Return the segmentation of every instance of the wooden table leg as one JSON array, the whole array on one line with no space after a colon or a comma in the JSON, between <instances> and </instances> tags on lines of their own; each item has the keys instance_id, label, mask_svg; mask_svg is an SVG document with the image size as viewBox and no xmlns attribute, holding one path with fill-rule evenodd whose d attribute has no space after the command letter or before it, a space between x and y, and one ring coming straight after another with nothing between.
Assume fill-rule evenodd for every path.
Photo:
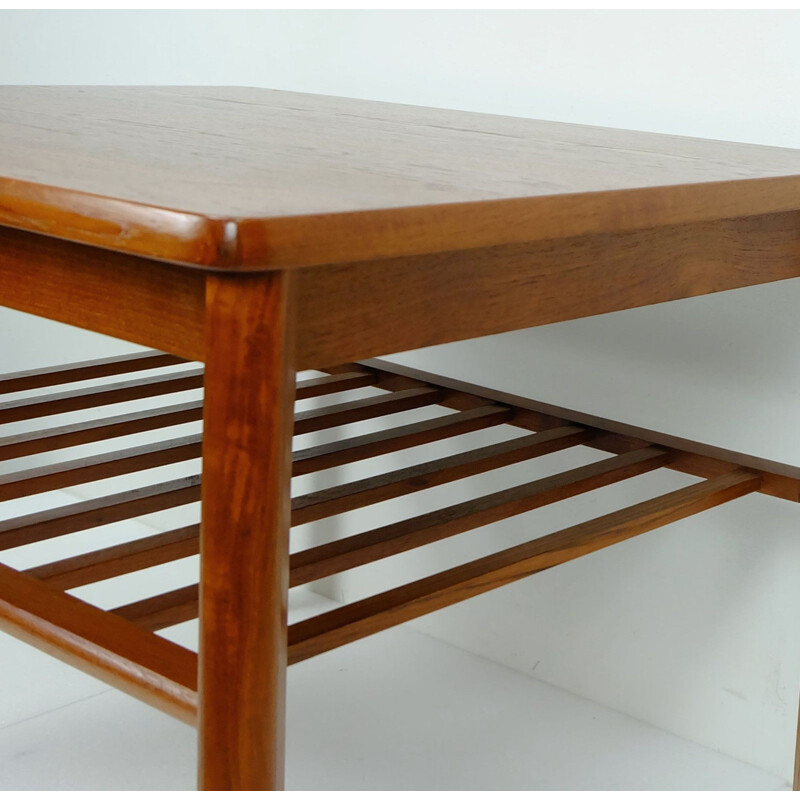
<instances>
[{"instance_id":1,"label":"wooden table leg","mask_svg":"<svg viewBox=\"0 0 800 800\"><path fill-rule=\"evenodd\" d=\"M203 455L200 610L199 787L208 790L262 790L283 788L286 647L292 419L294 392L291 280L287 273L274 272L248 276L210 275L207 280L207 339Z\"/></svg>"}]
</instances>

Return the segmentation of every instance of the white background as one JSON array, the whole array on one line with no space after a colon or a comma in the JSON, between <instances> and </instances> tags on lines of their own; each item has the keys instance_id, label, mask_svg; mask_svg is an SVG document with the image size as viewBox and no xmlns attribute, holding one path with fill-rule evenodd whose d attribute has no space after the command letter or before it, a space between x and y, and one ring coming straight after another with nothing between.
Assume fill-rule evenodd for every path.
<instances>
[{"instance_id":1,"label":"white background","mask_svg":"<svg viewBox=\"0 0 800 800\"><path fill-rule=\"evenodd\" d=\"M800 148L800 13L789 12L313 12L6 12L0 15L0 83L243 84L786 146ZM418 626L453 643L789 778L800 678L800 533L795 505L753 496L420 621ZM405 361L568 406L769 457L800 464L800 327L797 320L799 280L573 322L404 356ZM0 317L0 370L121 350L120 344L5 311ZM536 516L536 532L554 529L621 499L612 493ZM380 579L375 571L327 587L339 597L356 596ZM496 530L505 537L530 535L530 522L517 520ZM651 476L646 488L658 490L680 485L682 479Z\"/></svg>"}]
</instances>

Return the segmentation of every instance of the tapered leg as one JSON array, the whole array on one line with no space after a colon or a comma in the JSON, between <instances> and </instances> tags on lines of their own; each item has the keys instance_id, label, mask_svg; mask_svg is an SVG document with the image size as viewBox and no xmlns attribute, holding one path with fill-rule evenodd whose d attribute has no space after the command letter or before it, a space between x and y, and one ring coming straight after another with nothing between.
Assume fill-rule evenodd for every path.
<instances>
[{"instance_id":1,"label":"tapered leg","mask_svg":"<svg viewBox=\"0 0 800 800\"><path fill-rule=\"evenodd\" d=\"M262 790L283 788L287 600L292 416L294 393L291 276L277 272L245 276L210 275L207 284L207 327L202 496L199 727L199 787L208 790Z\"/></svg>"}]
</instances>

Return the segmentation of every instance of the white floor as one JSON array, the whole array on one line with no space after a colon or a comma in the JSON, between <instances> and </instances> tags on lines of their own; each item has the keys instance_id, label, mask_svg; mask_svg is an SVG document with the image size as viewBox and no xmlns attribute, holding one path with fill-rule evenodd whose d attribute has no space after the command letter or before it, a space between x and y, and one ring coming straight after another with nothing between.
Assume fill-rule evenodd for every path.
<instances>
[{"instance_id":1,"label":"white floor","mask_svg":"<svg viewBox=\"0 0 800 800\"><path fill-rule=\"evenodd\" d=\"M442 643L402 626L290 668L287 788L296 789L787 789L784 780ZM194 788L195 731L5 635L0 641L0 790L108 789L175 790ZM293 615L304 616L332 604L306 590L292 591Z\"/></svg>"}]
</instances>

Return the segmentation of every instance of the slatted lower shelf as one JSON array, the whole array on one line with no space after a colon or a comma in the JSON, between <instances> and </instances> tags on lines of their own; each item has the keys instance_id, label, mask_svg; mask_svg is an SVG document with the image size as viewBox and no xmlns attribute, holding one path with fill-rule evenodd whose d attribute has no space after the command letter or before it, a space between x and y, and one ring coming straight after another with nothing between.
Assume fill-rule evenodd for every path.
<instances>
[{"instance_id":1,"label":"slatted lower shelf","mask_svg":"<svg viewBox=\"0 0 800 800\"><path fill-rule=\"evenodd\" d=\"M359 463L365 476L297 494L292 501L292 525L302 525L516 465L517 484L291 553L290 584L298 586L360 567L662 468L698 476L695 483L582 523L492 553L289 626L289 661L296 662L757 491L795 501L800 498L800 470L410 370L374 361L338 367L297 383L297 400L320 399L321 406L295 413L295 436L338 430L339 438L293 451L293 474L297 477ZM0 461L7 461L0 479L0 501L7 503L64 490L92 496L22 515L6 514L0 525L0 551L20 568L0 565L0 626L191 723L196 715L196 653L155 633L198 617L198 585L191 582L103 610L69 593L198 555L201 431L174 431L202 420L202 400L181 395L202 388L202 369L162 353L152 352L0 377L0 393L37 392L0 403L0 424L19 428L0 438ZM139 525L138 536L119 541L107 537L115 522L140 521L147 515L187 510L188 519L164 533ZM603 458L542 476L538 458L577 447L603 451ZM39 543L57 538L66 554L42 564ZM449 454L431 456L421 445L461 442ZM183 468L184 475L158 480L148 476L162 468ZM135 488L104 490L112 479L136 480ZM401 454L404 464L390 468L373 458ZM374 429L353 435L346 426L371 422ZM47 421L52 415L77 415L78 419ZM481 444L469 446L469 435L480 432ZM124 439L136 435L148 437L144 443ZM88 545L83 533L94 531Z\"/></svg>"}]
</instances>

